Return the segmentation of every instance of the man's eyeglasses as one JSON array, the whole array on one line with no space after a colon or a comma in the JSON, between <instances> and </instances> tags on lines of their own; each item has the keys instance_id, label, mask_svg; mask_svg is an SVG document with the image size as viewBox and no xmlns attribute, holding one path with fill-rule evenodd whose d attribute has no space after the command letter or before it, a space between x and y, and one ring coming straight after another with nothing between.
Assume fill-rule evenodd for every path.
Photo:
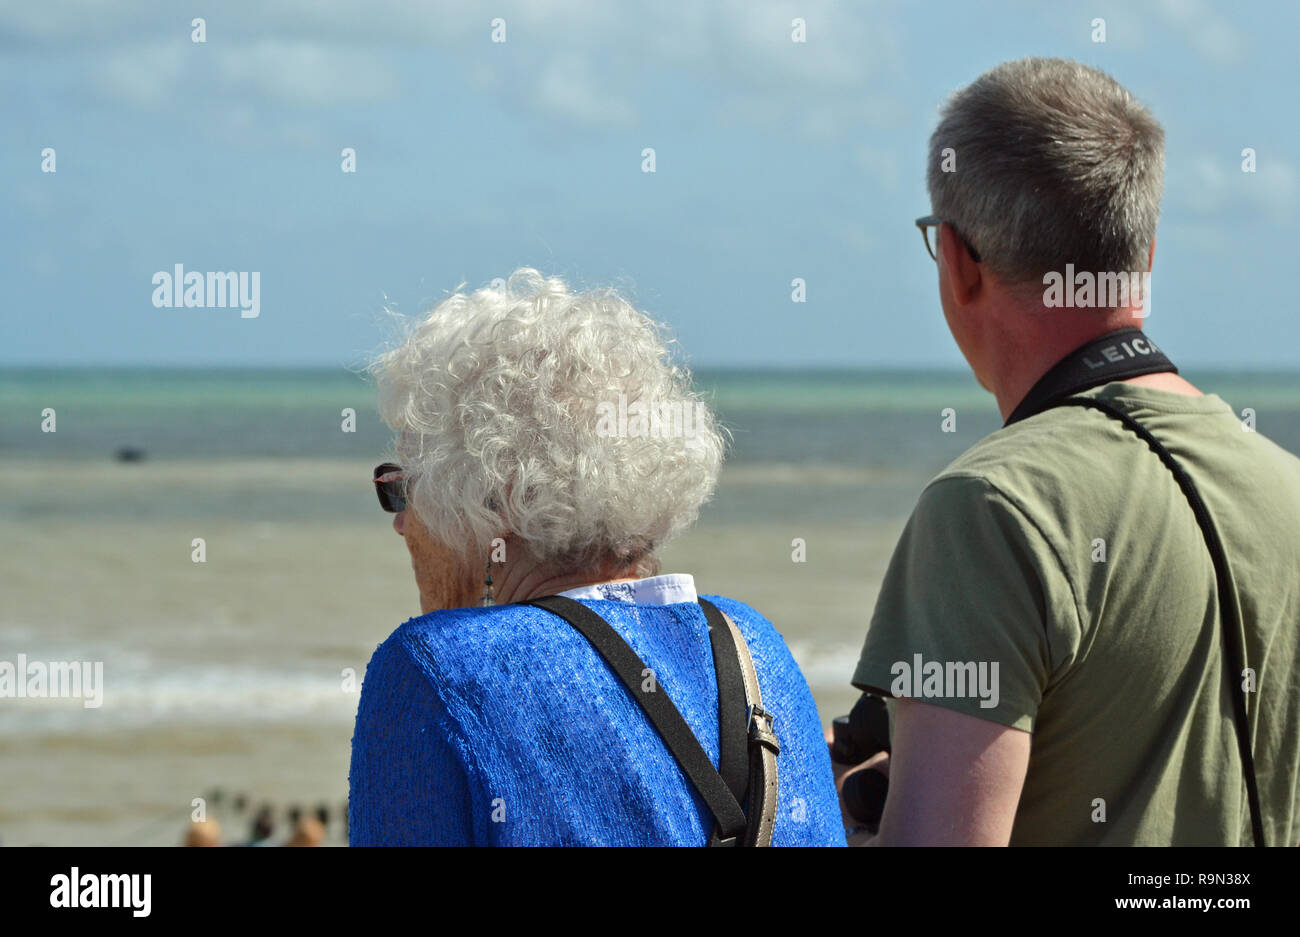
<instances>
[{"instance_id":1,"label":"man's eyeglasses","mask_svg":"<svg viewBox=\"0 0 1300 937\"><path fill-rule=\"evenodd\" d=\"M399 513L406 510L405 476L401 467L392 463L384 463L375 467L373 479L381 508L386 512Z\"/></svg>"},{"instance_id":2,"label":"man's eyeglasses","mask_svg":"<svg viewBox=\"0 0 1300 937\"><path fill-rule=\"evenodd\" d=\"M920 230L928 252L933 260L937 261L937 256L939 252L939 225L944 224L944 219L931 215L916 219L915 224ZM953 229L966 247L975 263L981 263L980 256L971 244L953 227Z\"/></svg>"}]
</instances>

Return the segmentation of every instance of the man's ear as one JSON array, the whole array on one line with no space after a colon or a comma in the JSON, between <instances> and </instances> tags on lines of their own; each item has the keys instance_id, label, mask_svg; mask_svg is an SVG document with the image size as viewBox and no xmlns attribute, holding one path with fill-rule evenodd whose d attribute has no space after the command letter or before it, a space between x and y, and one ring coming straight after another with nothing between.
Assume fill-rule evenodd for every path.
<instances>
[{"instance_id":1,"label":"man's ear","mask_svg":"<svg viewBox=\"0 0 1300 937\"><path fill-rule=\"evenodd\" d=\"M940 225L940 249L947 272L953 300L960 305L967 305L978 290L982 279L980 265L970 256L970 251L951 225L945 222Z\"/></svg>"},{"instance_id":2,"label":"man's ear","mask_svg":"<svg viewBox=\"0 0 1300 937\"><path fill-rule=\"evenodd\" d=\"M1156 240L1154 236L1149 248L1147 273L1151 272L1153 268L1154 255L1156 244Z\"/></svg>"}]
</instances>

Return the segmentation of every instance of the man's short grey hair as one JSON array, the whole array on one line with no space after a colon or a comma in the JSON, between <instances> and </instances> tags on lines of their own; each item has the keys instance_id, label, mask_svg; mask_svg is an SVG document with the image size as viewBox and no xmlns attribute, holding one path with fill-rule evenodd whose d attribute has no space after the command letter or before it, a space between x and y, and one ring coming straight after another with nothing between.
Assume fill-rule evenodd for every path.
<instances>
[{"instance_id":1,"label":"man's short grey hair","mask_svg":"<svg viewBox=\"0 0 1300 937\"><path fill-rule=\"evenodd\" d=\"M608 563L636 565L644 572L654 570L653 551L690 525L715 489L725 445L713 415L692 390L688 372L671 358L664 329L610 288L572 292L563 280L524 267L494 286L448 296L414 326L401 344L374 360L381 415L397 432L397 460L408 474L408 503L435 538L468 561L486 564L493 539L513 535L537 563L558 572ZM689 408L690 426L648 435L601 419L601 414L622 408L621 402Z\"/></svg>"},{"instance_id":2,"label":"man's short grey hair","mask_svg":"<svg viewBox=\"0 0 1300 937\"><path fill-rule=\"evenodd\" d=\"M1148 250L1155 236L1163 184L1164 138L1162 126L1123 86L1099 70L1063 59L1028 58L996 66L947 100L930 142L927 179L933 213L954 226L992 272L1009 284L1040 283L1048 271L1064 271L1065 263L1093 273L1148 270ZM945 156L955 158L955 171L944 171Z\"/></svg>"}]
</instances>

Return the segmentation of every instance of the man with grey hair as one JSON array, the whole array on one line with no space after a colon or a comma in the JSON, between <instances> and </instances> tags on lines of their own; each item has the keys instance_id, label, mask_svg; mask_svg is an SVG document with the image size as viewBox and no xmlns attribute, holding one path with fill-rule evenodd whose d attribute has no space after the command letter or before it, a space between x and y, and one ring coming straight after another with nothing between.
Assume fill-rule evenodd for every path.
<instances>
[{"instance_id":1,"label":"man with grey hair","mask_svg":"<svg viewBox=\"0 0 1300 937\"><path fill-rule=\"evenodd\" d=\"M891 560L852 682L866 692L894 698L889 752L867 763L889 778L876 844L1295 844L1300 836L1300 752L1294 728L1300 718L1300 460L1244 425L1224 401L1189 384L1141 329L1146 314L1163 175L1163 131L1152 115L1110 76L1072 61L1030 58L996 67L950 98L930 142L928 179L933 215L917 220L936 263L940 300L950 331L981 385L994 394L1006 425L968 450L925 488Z\"/></svg>"}]
</instances>

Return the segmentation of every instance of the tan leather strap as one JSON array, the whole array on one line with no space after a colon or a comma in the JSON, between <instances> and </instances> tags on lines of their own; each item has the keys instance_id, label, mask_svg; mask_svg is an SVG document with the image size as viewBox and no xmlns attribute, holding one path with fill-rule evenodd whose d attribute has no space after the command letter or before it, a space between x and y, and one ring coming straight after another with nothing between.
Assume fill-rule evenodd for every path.
<instances>
[{"instance_id":1,"label":"tan leather strap","mask_svg":"<svg viewBox=\"0 0 1300 937\"><path fill-rule=\"evenodd\" d=\"M749 714L748 721L750 756L750 774L748 822L746 832L746 845L770 846L777 813L779 788L777 758L780 748L774 729L774 716L764 709L757 675L747 643L735 623L726 613L721 612L733 636L741 665Z\"/></svg>"}]
</instances>

